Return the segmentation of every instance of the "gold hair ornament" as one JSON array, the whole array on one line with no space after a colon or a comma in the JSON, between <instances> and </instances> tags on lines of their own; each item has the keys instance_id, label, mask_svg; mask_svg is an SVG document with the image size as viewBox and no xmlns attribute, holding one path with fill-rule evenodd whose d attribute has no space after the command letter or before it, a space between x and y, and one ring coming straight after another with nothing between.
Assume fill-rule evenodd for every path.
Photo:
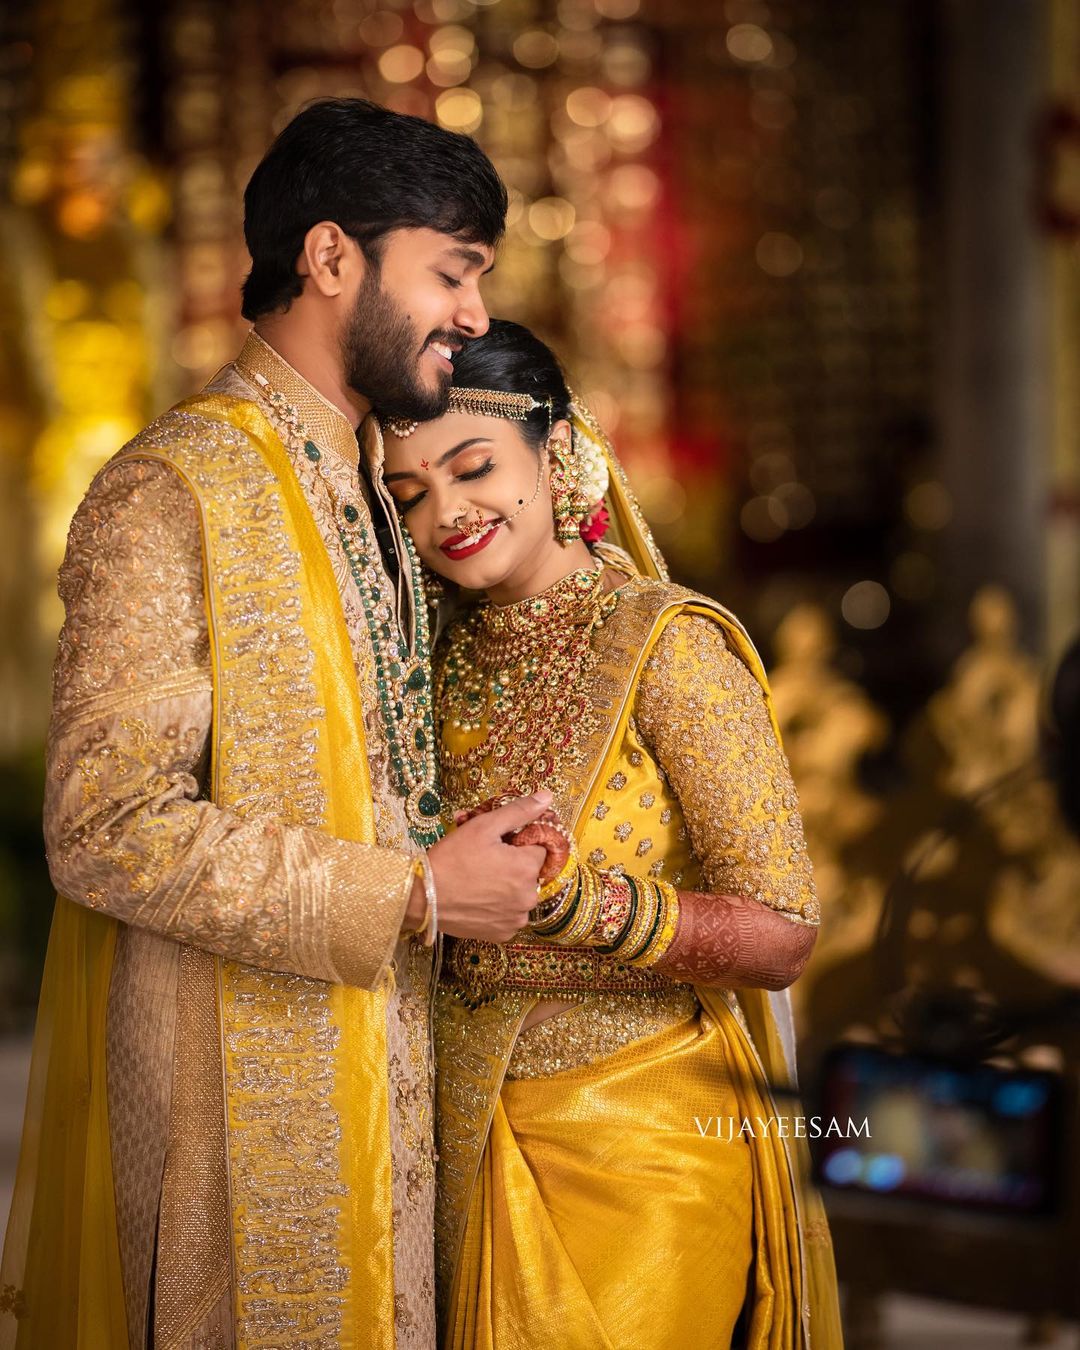
<instances>
[{"instance_id":1,"label":"gold hair ornament","mask_svg":"<svg viewBox=\"0 0 1080 1350\"><path fill-rule=\"evenodd\" d=\"M551 399L542 402L525 393L455 387L450 387L447 411L504 418L524 422L531 412L546 405L550 413ZM418 421L388 417L384 419L385 427L398 439L405 439L412 435L422 423Z\"/></svg>"}]
</instances>

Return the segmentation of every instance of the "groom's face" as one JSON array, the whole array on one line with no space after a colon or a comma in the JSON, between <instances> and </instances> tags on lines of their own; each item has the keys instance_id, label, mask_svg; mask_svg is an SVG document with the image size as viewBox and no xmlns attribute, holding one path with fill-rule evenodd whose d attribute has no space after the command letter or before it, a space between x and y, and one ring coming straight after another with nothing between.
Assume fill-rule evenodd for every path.
<instances>
[{"instance_id":1,"label":"groom's face","mask_svg":"<svg viewBox=\"0 0 1080 1350\"><path fill-rule=\"evenodd\" d=\"M350 387L387 415L422 421L444 413L453 374L453 358L468 340L484 335L490 323L480 291L480 278L493 267L494 251L490 246L468 242L430 229L398 229L385 236L378 266L366 265L354 307L342 331L342 352L346 379Z\"/></svg>"}]
</instances>

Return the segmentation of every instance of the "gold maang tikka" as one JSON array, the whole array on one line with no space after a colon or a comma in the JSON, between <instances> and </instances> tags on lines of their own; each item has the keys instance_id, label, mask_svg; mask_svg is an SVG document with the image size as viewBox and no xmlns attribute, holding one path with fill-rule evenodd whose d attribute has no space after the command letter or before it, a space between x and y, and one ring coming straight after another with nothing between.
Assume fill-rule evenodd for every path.
<instances>
[{"instance_id":1,"label":"gold maang tikka","mask_svg":"<svg viewBox=\"0 0 1080 1350\"><path fill-rule=\"evenodd\" d=\"M531 412L545 405L528 394L457 387L450 387L447 411L504 418L525 422ZM420 425L419 421L388 417L383 420L387 429L398 439L405 439L412 435ZM546 400L549 411L549 424L550 418L551 400Z\"/></svg>"}]
</instances>

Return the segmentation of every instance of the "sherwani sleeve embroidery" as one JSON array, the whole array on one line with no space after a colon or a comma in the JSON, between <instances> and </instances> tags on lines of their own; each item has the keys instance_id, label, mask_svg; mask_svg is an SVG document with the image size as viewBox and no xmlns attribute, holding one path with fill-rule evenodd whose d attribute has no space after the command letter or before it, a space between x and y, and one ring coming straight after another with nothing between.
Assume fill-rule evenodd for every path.
<instances>
[{"instance_id":1,"label":"sherwani sleeve embroidery","mask_svg":"<svg viewBox=\"0 0 1080 1350\"><path fill-rule=\"evenodd\" d=\"M334 838L314 827L287 825L265 816L241 817L206 800L212 709L211 665L203 595L200 527L195 503L178 476L163 464L123 462L99 475L74 519L59 584L66 615L54 674L53 713L49 731L44 829L52 880L64 896L130 923L243 963L366 988L378 987L393 956L414 876L414 860L401 852Z\"/></svg>"}]
</instances>

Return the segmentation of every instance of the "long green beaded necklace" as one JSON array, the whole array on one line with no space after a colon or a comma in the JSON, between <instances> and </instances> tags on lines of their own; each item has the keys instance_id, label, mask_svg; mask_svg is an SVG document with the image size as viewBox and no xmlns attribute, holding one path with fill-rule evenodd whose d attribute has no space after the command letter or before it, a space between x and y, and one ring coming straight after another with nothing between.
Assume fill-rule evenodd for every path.
<instances>
[{"instance_id":1,"label":"long green beaded necklace","mask_svg":"<svg viewBox=\"0 0 1080 1350\"><path fill-rule=\"evenodd\" d=\"M336 529L362 606L374 656L377 691L395 785L404 800L410 836L417 845L426 849L442 838L441 798L437 789L438 769L430 680L430 635L418 556L408 531L401 528L413 594L417 596L414 651L410 660L405 643L397 640L389 619L389 606L382 596L375 549L355 503L342 501L324 470L319 446L310 439L298 410L267 382L265 378L252 372L293 445L314 464L333 505Z\"/></svg>"}]
</instances>

